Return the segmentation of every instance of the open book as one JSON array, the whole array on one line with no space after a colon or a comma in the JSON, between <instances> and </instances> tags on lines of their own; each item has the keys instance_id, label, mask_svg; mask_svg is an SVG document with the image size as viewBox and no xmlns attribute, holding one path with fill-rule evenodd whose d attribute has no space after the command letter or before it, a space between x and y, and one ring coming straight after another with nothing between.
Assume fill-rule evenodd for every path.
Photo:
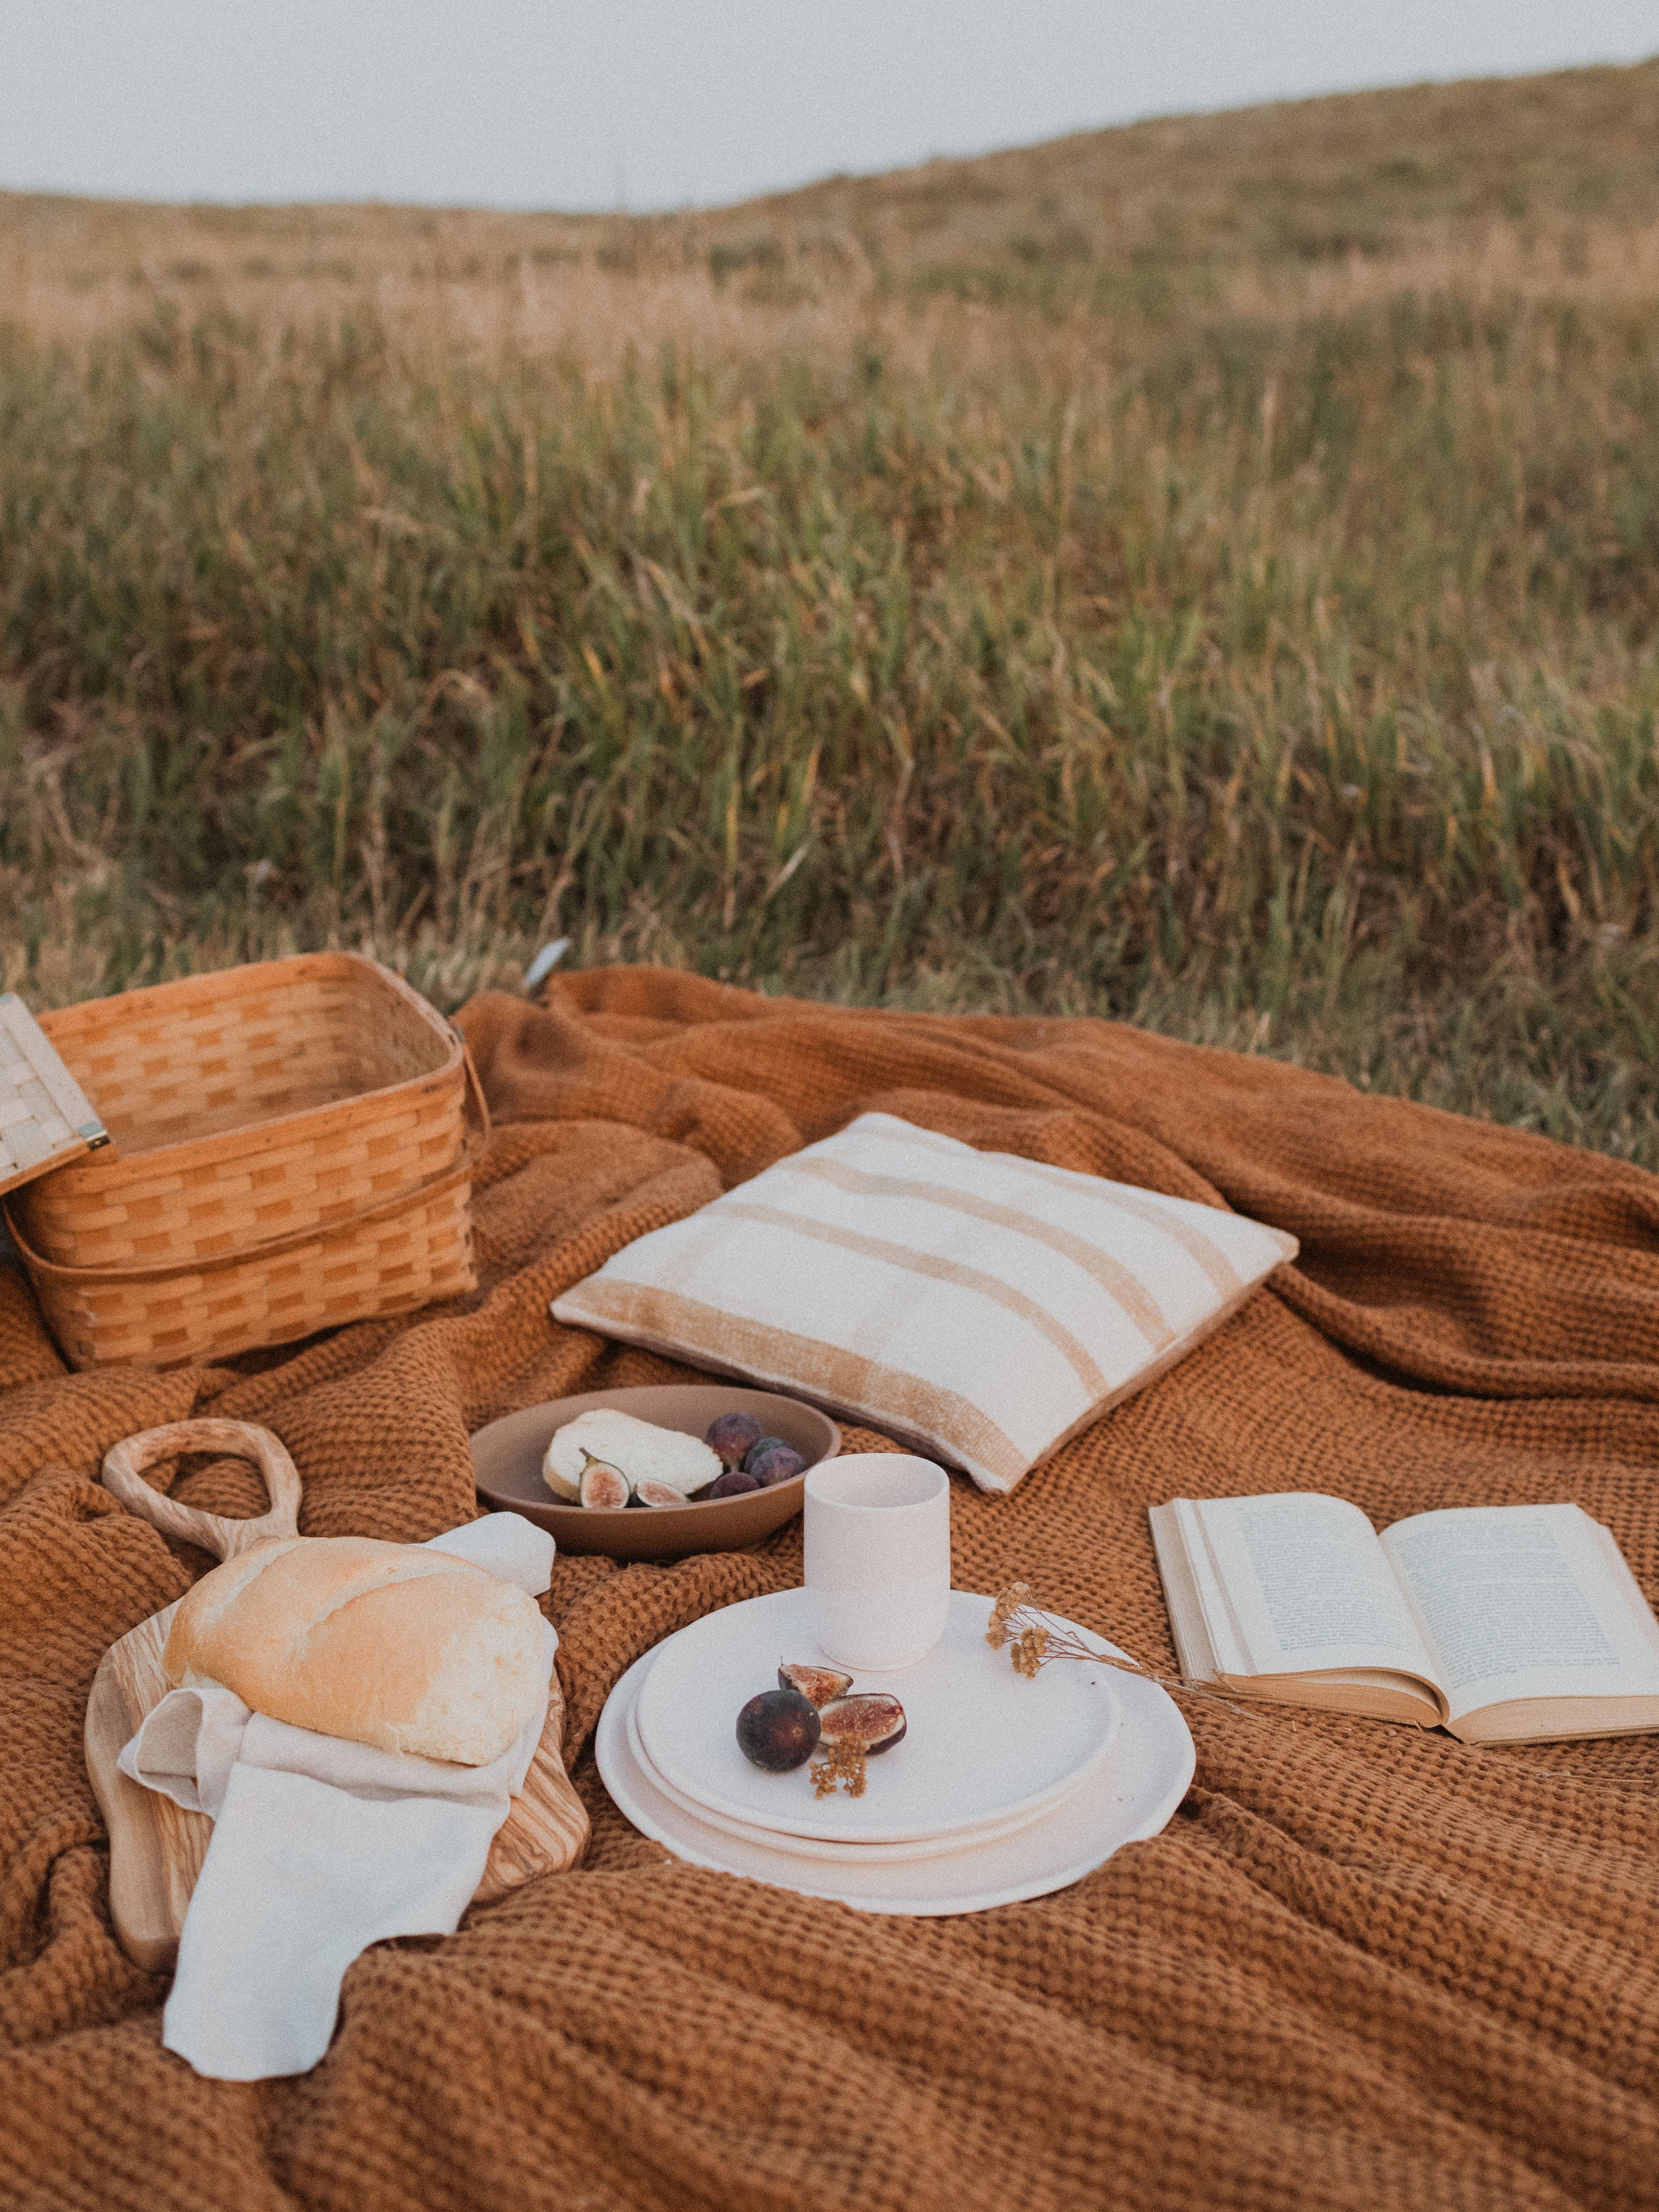
<instances>
[{"instance_id":1,"label":"open book","mask_svg":"<svg viewBox=\"0 0 1659 2212\"><path fill-rule=\"evenodd\" d=\"M1322 1493L1298 1492L1230 1499L1176 1500L1151 1510L1150 1520L1183 1674L1250 1696L1449 1729L1467 1743L1529 1742L1659 1729L1659 1625L1610 1532L1573 1504L1456 1508L1413 1515L1377 1534L1358 1506Z\"/></svg>"}]
</instances>

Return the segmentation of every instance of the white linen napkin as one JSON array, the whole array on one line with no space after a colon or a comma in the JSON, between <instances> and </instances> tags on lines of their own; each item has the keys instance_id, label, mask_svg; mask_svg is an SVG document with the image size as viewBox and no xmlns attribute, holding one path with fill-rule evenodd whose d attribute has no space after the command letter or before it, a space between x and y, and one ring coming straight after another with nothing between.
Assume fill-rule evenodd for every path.
<instances>
[{"instance_id":1,"label":"white linen napkin","mask_svg":"<svg viewBox=\"0 0 1659 2212\"><path fill-rule=\"evenodd\" d=\"M232 1691L220 1687L171 1691L150 1712L118 1762L131 1778L215 1820L213 1835L184 1922L173 1988L163 2012L163 2042L205 2077L244 2081L305 2072L322 2057L331 2038L344 1971L368 1945L395 1936L453 1933L477 1886L493 1839L522 1786L545 1721L544 1704L499 1759L478 1769L401 1755L294 1727L252 1711ZM555 1548L551 1537L514 1513L494 1514L433 1540L430 1547L472 1561L538 1596L549 1585ZM558 1638L546 1627L549 1683Z\"/></svg>"}]
</instances>

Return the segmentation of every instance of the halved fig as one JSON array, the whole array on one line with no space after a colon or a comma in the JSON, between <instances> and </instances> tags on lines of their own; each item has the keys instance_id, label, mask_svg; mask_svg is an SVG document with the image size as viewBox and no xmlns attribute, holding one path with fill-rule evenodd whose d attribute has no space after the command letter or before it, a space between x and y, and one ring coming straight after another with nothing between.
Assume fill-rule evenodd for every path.
<instances>
[{"instance_id":1,"label":"halved fig","mask_svg":"<svg viewBox=\"0 0 1659 2212\"><path fill-rule=\"evenodd\" d=\"M839 1698L819 1711L820 1732L824 1741L860 1744L868 1755L876 1755L896 1745L906 1735L906 1717L901 1703L889 1692L863 1692Z\"/></svg>"},{"instance_id":2,"label":"halved fig","mask_svg":"<svg viewBox=\"0 0 1659 2212\"><path fill-rule=\"evenodd\" d=\"M687 1498L670 1486L660 1481L648 1479L635 1484L634 1492L635 1500L641 1505L660 1509L683 1507L688 1503Z\"/></svg>"},{"instance_id":3,"label":"halved fig","mask_svg":"<svg viewBox=\"0 0 1659 2212\"><path fill-rule=\"evenodd\" d=\"M590 1460L583 1470L580 1488L580 1503L586 1508L617 1509L628 1506L631 1486L627 1477L616 1467L598 1460Z\"/></svg>"},{"instance_id":4,"label":"halved fig","mask_svg":"<svg viewBox=\"0 0 1659 2212\"><path fill-rule=\"evenodd\" d=\"M852 1686L853 1677L829 1668L803 1664L781 1664L777 1674L780 1687L799 1691L818 1710L845 1696Z\"/></svg>"}]
</instances>

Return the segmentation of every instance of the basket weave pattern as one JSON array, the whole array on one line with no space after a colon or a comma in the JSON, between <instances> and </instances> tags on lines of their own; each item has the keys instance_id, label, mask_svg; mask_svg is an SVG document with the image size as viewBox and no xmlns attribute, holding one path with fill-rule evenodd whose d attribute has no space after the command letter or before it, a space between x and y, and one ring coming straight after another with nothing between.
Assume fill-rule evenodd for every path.
<instances>
[{"instance_id":1,"label":"basket weave pattern","mask_svg":"<svg viewBox=\"0 0 1659 2212\"><path fill-rule=\"evenodd\" d=\"M35 1261L29 1267L42 1305L64 1356L79 1370L119 1361L160 1368L293 1341L330 1326L405 1312L475 1287L470 1232L470 1187L464 1175L452 1176L382 1218L355 1224L333 1235L319 1234L278 1255L258 1254L228 1266L125 1280Z\"/></svg>"},{"instance_id":2,"label":"basket weave pattern","mask_svg":"<svg viewBox=\"0 0 1659 2212\"><path fill-rule=\"evenodd\" d=\"M315 1109L246 1136L64 1169L33 1188L19 1206L31 1243L42 1257L60 1266L171 1267L234 1256L249 1246L311 1229L333 1226L424 1183L453 1166L457 1148L455 1103L445 1085L428 1083L400 1109L387 1106L368 1127L338 1108ZM182 1173L177 1157L187 1150L193 1158Z\"/></svg>"},{"instance_id":3,"label":"basket weave pattern","mask_svg":"<svg viewBox=\"0 0 1659 2212\"><path fill-rule=\"evenodd\" d=\"M46 1018L53 1046L105 1115L114 1147L42 1179L13 1201L13 1228L48 1318L67 1356L81 1368L118 1360L163 1366L291 1340L345 1321L399 1313L473 1287L465 1119L468 1065L456 1033L397 976L357 955L326 954L275 962L91 1002Z\"/></svg>"}]
</instances>

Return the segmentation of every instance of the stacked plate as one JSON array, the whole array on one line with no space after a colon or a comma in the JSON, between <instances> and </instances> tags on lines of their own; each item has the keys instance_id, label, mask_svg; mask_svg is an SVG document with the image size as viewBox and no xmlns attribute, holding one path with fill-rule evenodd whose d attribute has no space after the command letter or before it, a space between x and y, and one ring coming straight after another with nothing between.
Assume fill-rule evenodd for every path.
<instances>
[{"instance_id":1,"label":"stacked plate","mask_svg":"<svg viewBox=\"0 0 1659 2212\"><path fill-rule=\"evenodd\" d=\"M869 1760L865 1795L817 1796L805 1768L774 1775L750 1765L736 1744L735 1717L750 1696L776 1686L780 1662L828 1664L811 1632L805 1591L795 1589L728 1607L688 1626L635 1665L614 1688L599 1722L595 1747L603 1781L625 1816L681 1859L879 1912L940 1916L985 1909L1057 1890L1097 1868L1123 1844L1156 1835L1184 1796L1194 1765L1191 1738L1179 1711L1158 1685L1107 1666L1056 1659L1030 1680L1014 1673L1009 1653L985 1643L991 1598L954 1591L945 1636L930 1658L908 1669L855 1678L854 1688L889 1691L904 1705L908 1730L900 1743ZM1105 1656L1118 1649L1078 1631Z\"/></svg>"}]
</instances>

